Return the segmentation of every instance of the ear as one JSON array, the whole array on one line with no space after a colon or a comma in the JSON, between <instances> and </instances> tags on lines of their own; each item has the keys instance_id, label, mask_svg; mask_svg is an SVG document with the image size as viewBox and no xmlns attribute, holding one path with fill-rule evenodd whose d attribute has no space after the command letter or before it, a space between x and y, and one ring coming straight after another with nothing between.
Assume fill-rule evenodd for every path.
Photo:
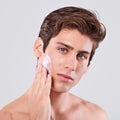
<instances>
[{"instance_id":1,"label":"ear","mask_svg":"<svg viewBox=\"0 0 120 120\"><path fill-rule=\"evenodd\" d=\"M33 49L34 50L34 54L38 59L41 55L42 57L43 51L43 41L39 36L35 41Z\"/></svg>"}]
</instances>

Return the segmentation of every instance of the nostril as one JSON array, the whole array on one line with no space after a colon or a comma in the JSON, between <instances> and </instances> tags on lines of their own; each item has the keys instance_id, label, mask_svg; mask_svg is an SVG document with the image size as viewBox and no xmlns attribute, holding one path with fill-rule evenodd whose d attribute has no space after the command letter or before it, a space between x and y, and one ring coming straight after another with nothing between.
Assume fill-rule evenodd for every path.
<instances>
[{"instance_id":1,"label":"nostril","mask_svg":"<svg viewBox=\"0 0 120 120\"><path fill-rule=\"evenodd\" d=\"M71 62L72 61L68 62L67 62L65 66L65 68L72 70L70 71L75 71L77 67L77 63L78 65L77 61Z\"/></svg>"}]
</instances>

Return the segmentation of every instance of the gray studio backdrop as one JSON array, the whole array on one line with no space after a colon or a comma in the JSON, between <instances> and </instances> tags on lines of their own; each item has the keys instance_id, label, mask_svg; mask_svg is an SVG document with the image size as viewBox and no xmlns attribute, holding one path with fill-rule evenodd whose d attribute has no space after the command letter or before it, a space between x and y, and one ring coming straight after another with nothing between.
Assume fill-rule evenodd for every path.
<instances>
[{"instance_id":1,"label":"gray studio backdrop","mask_svg":"<svg viewBox=\"0 0 120 120\"><path fill-rule=\"evenodd\" d=\"M79 84L70 91L81 97L97 104L106 110L110 120L120 120L120 115L119 117L120 109L119 111L120 106L119 101L120 103L120 93L119 95L120 87L119 89L120 81L120 69L119 71L120 65L120 53L119 55L120 47L120 42L119 38L120 32L119 28L120 26L120 15L119 13L120 9L119 5L118 0L75 0L43 0L45 1L39 0L0 0L0 109L7 104L23 94L27 90L31 84L33 80L35 71L36 59L33 53L33 45L34 41L37 37L39 31L39 27L43 19L48 13L57 8L65 6L79 6L94 10L98 15L100 20L106 25L107 29L107 35L104 41L100 46L97 51L87 74L83 77Z\"/></svg>"}]
</instances>

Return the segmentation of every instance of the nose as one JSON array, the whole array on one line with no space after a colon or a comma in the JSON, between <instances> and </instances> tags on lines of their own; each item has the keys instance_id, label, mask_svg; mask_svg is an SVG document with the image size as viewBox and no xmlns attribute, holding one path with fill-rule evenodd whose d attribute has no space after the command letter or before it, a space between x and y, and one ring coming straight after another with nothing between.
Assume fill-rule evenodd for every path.
<instances>
[{"instance_id":1,"label":"nose","mask_svg":"<svg viewBox=\"0 0 120 120\"><path fill-rule=\"evenodd\" d=\"M75 71L77 67L78 63L77 58L76 60L76 56L70 56L69 58L68 56L65 66L65 68L72 70L70 71Z\"/></svg>"}]
</instances>

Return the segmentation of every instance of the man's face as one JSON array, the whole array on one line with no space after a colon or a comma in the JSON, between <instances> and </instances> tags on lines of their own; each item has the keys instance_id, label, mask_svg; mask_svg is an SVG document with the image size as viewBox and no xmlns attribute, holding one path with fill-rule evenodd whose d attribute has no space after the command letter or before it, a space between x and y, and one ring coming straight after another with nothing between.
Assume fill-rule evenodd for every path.
<instances>
[{"instance_id":1,"label":"man's face","mask_svg":"<svg viewBox=\"0 0 120 120\"><path fill-rule=\"evenodd\" d=\"M52 84L52 90L56 91L57 92L65 92L67 91L78 83L82 76L87 70L88 68L88 64L90 55L92 48L92 44L93 44L89 37L80 33L78 30L74 29L73 30L67 29L62 29L59 34L51 39L46 49L45 53L48 54L51 60L51 66Z\"/></svg>"}]
</instances>

